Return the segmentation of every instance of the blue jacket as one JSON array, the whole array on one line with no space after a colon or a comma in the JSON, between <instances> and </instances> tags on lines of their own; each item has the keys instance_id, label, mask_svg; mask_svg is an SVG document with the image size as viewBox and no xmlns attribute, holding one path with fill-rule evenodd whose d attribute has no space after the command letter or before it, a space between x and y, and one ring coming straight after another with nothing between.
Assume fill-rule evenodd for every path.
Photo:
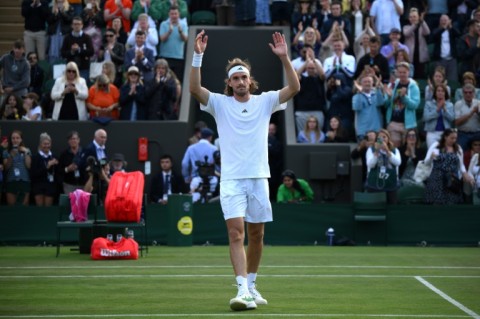
<instances>
[{"instance_id":1,"label":"blue jacket","mask_svg":"<svg viewBox=\"0 0 480 319\"><path fill-rule=\"evenodd\" d=\"M416 109L418 108L421 99L420 94L420 90L418 84L412 79L410 79L406 96L402 97L402 102L405 107L405 116L404 123L406 129L417 128ZM386 108L386 124L391 123L392 114L394 106L394 102L397 96L397 87L400 81L397 79L394 86L392 97L388 98L385 104Z\"/></svg>"},{"instance_id":2,"label":"blue jacket","mask_svg":"<svg viewBox=\"0 0 480 319\"><path fill-rule=\"evenodd\" d=\"M437 104L435 100L427 101L425 105L423 113L424 127L424 131L429 132L435 132L439 114L437 111ZM445 108L446 106L446 111L442 111L444 128L447 129L452 127L453 122L455 118L454 106L450 101L446 101Z\"/></svg>"},{"instance_id":3,"label":"blue jacket","mask_svg":"<svg viewBox=\"0 0 480 319\"><path fill-rule=\"evenodd\" d=\"M361 93L357 93L353 96L352 101L352 108L356 113L355 121L356 135L359 136L364 135L367 131L371 130L378 131L383 127L382 122L382 117L380 109L384 103L384 97L380 89L375 89L377 90L373 91L369 101L365 94Z\"/></svg>"}]
</instances>

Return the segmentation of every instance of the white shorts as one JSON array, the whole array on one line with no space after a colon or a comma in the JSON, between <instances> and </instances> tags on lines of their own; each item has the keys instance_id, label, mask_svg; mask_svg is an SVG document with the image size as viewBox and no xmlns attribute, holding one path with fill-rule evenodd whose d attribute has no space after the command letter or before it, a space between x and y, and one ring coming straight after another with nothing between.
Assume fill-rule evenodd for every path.
<instances>
[{"instance_id":1,"label":"white shorts","mask_svg":"<svg viewBox=\"0 0 480 319\"><path fill-rule=\"evenodd\" d=\"M269 189L268 180L265 178L257 178L253 179L243 179L220 181L220 200L225 220L234 218L243 217L247 223L262 223L269 222L273 220L271 204L269 198Z\"/></svg>"}]
</instances>

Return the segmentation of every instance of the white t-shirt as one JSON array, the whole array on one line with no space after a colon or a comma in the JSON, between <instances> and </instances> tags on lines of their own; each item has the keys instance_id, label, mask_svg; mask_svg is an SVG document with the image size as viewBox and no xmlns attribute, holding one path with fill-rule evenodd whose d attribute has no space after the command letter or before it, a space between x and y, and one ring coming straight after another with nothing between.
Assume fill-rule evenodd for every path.
<instances>
[{"instance_id":1,"label":"white t-shirt","mask_svg":"<svg viewBox=\"0 0 480 319\"><path fill-rule=\"evenodd\" d=\"M271 114L277 111L286 109L286 103L279 104L279 91L270 91L257 95L251 95L249 101L244 103L236 101L234 97L215 93L210 93L207 105L201 105L201 110L210 113L215 119L220 139L221 159L221 165L222 169L221 180L226 180L250 178L270 178L268 162L268 130Z\"/></svg>"}]
</instances>

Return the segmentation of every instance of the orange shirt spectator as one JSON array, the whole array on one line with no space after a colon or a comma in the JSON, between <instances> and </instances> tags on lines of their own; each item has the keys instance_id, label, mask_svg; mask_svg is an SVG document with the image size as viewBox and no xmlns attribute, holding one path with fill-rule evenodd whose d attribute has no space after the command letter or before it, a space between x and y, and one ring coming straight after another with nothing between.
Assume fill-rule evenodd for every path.
<instances>
[{"instance_id":1,"label":"orange shirt spectator","mask_svg":"<svg viewBox=\"0 0 480 319\"><path fill-rule=\"evenodd\" d=\"M131 0L107 0L105 4L104 11L104 19L107 24L107 27L110 28L112 27L112 20L116 17L121 17L124 31L128 33L131 29L130 17L133 5Z\"/></svg>"},{"instance_id":2,"label":"orange shirt spectator","mask_svg":"<svg viewBox=\"0 0 480 319\"><path fill-rule=\"evenodd\" d=\"M102 74L97 79L96 83L90 87L89 92L89 96L87 100L87 105L91 118L98 117L109 117L113 119L119 119L119 100L120 94L118 88L114 85L110 83L110 81L106 75Z\"/></svg>"}]
</instances>

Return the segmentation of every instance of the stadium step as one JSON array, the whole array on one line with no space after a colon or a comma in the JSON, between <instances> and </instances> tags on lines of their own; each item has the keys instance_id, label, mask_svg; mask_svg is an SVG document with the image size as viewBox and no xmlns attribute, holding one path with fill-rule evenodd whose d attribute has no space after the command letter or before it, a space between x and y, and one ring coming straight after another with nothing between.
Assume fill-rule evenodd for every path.
<instances>
[{"instance_id":1,"label":"stadium step","mask_svg":"<svg viewBox=\"0 0 480 319\"><path fill-rule=\"evenodd\" d=\"M1 0L0 3L0 55L3 55L11 50L13 45L13 41L17 39L23 39L24 24L24 20L21 14L21 0Z\"/></svg>"}]
</instances>

